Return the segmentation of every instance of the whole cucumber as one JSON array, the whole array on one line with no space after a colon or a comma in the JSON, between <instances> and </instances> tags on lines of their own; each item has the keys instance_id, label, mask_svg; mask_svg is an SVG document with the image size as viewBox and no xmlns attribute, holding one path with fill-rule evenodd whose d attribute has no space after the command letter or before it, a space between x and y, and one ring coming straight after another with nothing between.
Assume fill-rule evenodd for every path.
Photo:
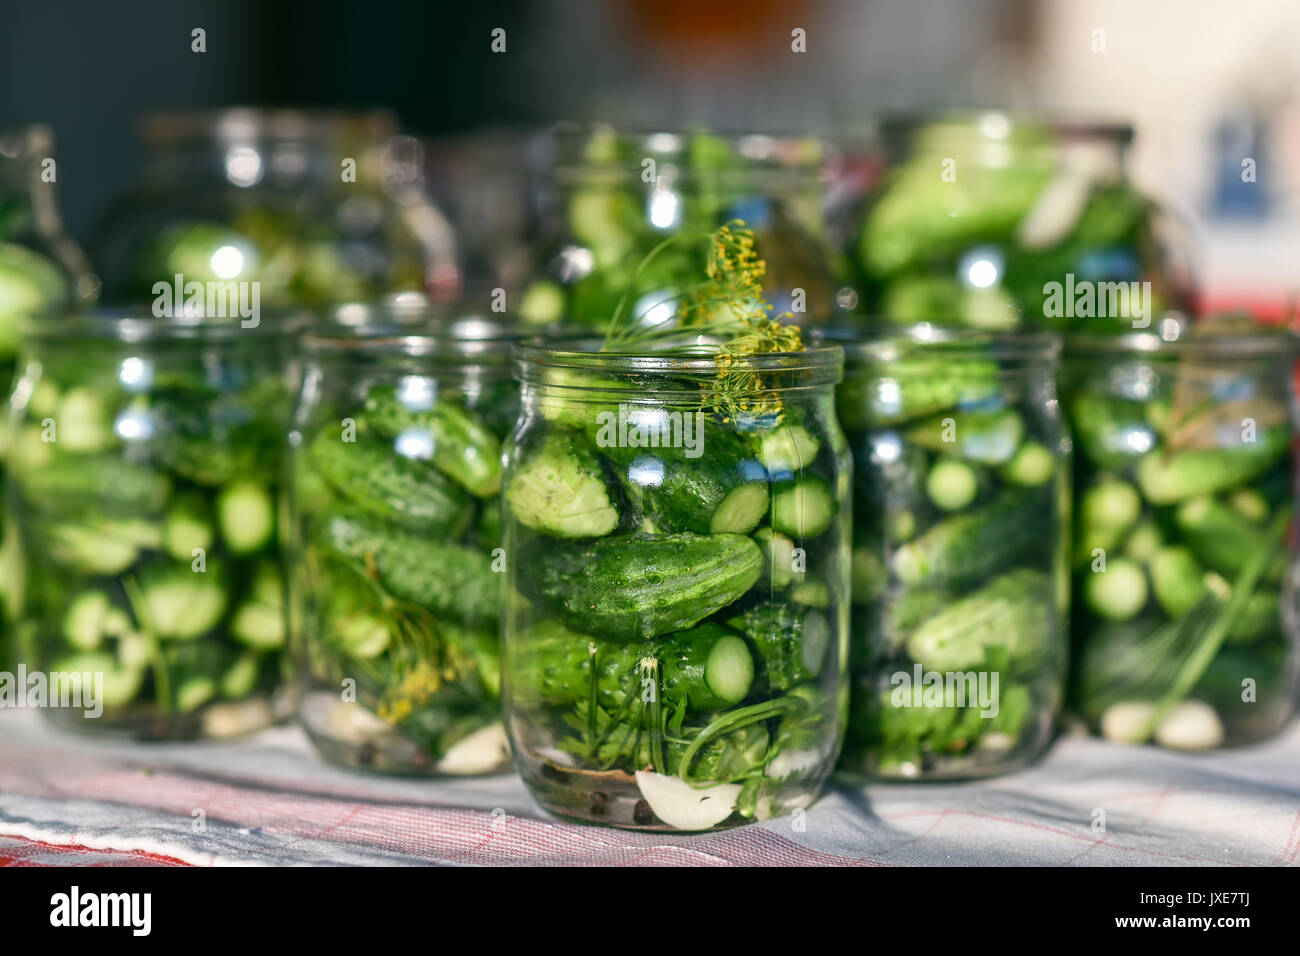
<instances>
[{"instance_id":1,"label":"whole cucumber","mask_svg":"<svg viewBox=\"0 0 1300 956\"><path fill-rule=\"evenodd\" d=\"M603 639L625 641L649 639L672 631L689 629L713 613L735 602L756 583L763 569L763 556L758 546L750 537L734 534L710 535L679 534L650 537L635 535L610 536L586 543L545 541L532 541L517 558L523 571L520 582L530 597L548 608L568 626Z\"/></svg>"}]
</instances>

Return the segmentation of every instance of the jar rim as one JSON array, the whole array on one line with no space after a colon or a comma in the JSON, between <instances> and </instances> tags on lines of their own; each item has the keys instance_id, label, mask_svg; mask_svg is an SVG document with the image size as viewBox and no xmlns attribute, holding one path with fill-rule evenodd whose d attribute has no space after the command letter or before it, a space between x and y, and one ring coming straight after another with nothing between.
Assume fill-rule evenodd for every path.
<instances>
[{"instance_id":1,"label":"jar rim","mask_svg":"<svg viewBox=\"0 0 1300 956\"><path fill-rule=\"evenodd\" d=\"M1132 331L1109 335L1079 332L1066 335L1064 344L1066 355L1073 357L1085 357L1115 355L1143 355L1167 358L1270 358L1286 360L1300 356L1300 336L1293 330L1276 326L1260 326L1252 330L1210 331L1194 324L1178 327L1179 335L1167 336L1158 331Z\"/></svg>"},{"instance_id":2,"label":"jar rim","mask_svg":"<svg viewBox=\"0 0 1300 956\"><path fill-rule=\"evenodd\" d=\"M1056 361L1062 348L1062 337L1056 333L1040 329L988 330L950 327L926 322L901 325L884 320L864 318L858 321L846 319L816 330L816 334L843 347L847 359L859 362L887 361L907 354L924 353L954 354L976 352L993 359L1006 361L1029 360Z\"/></svg>"},{"instance_id":3,"label":"jar rim","mask_svg":"<svg viewBox=\"0 0 1300 956\"><path fill-rule=\"evenodd\" d=\"M641 176L643 158L590 161L583 154L584 147L597 135L611 135L630 144L658 162L677 163L687 160L689 146L694 136L705 135L727 143L735 159L743 163L741 169L745 175L762 179L795 181L823 179L838 157L838 151L828 140L806 134L774 132L620 128L607 124L562 123L553 127L545 137L551 154L551 175L562 183L589 182L593 180L625 181L628 175ZM676 180L706 179L734 174L736 170L722 170L712 173L675 165L673 169Z\"/></svg>"},{"instance_id":4,"label":"jar rim","mask_svg":"<svg viewBox=\"0 0 1300 956\"><path fill-rule=\"evenodd\" d=\"M511 346L523 337L536 332L523 330L503 316L477 304L473 306L433 304L423 296L398 295L377 303L363 302L344 303L334 307L306 330L300 340L303 350L315 354L398 354L416 357L496 357L506 361Z\"/></svg>"},{"instance_id":5,"label":"jar rim","mask_svg":"<svg viewBox=\"0 0 1300 956\"><path fill-rule=\"evenodd\" d=\"M128 343L175 340L230 340L242 337L262 339L287 337L297 333L311 320L308 310L282 307L261 309L254 325L243 325L249 320L237 314L228 316L155 315L149 305L135 306L103 307L85 311L35 314L24 317L20 327L23 339L43 343L54 341L72 343L88 339L117 340Z\"/></svg>"},{"instance_id":6,"label":"jar rim","mask_svg":"<svg viewBox=\"0 0 1300 956\"><path fill-rule=\"evenodd\" d=\"M960 129L978 130L984 124L994 124L1005 131L1006 137L1018 130L1031 130L1048 132L1066 140L1106 140L1125 147L1133 141L1135 131L1132 124L1116 120L1084 115L1066 115L1034 110L968 109L964 110L905 112L886 113L880 120L880 131L887 136L909 135L927 128L950 127L954 132Z\"/></svg>"},{"instance_id":7,"label":"jar rim","mask_svg":"<svg viewBox=\"0 0 1300 956\"><path fill-rule=\"evenodd\" d=\"M541 382L548 371L573 370L600 373L603 388L641 388L641 376L664 375L709 378L716 374L719 367L716 353L708 352L685 354L649 350L629 351L600 351L601 338L587 334L527 338L516 344L512 351L517 379L525 383ZM759 354L738 360L732 367L764 375L797 378L798 387L834 384L842 379L844 351L836 344L815 346L800 351ZM765 386L760 391L780 390L781 386Z\"/></svg>"},{"instance_id":8,"label":"jar rim","mask_svg":"<svg viewBox=\"0 0 1300 956\"><path fill-rule=\"evenodd\" d=\"M201 140L210 140L221 143L235 143L267 139L290 142L337 138L388 138L398 131L396 115L385 109L351 111L237 106L222 109L154 112L146 114L140 121L141 136L146 142L156 145L176 144Z\"/></svg>"}]
</instances>

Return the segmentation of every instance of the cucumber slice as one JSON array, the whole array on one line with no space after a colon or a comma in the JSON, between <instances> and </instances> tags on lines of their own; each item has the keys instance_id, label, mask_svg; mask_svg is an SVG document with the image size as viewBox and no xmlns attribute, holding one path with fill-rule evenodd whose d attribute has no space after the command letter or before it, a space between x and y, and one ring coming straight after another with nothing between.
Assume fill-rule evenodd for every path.
<instances>
[{"instance_id":1,"label":"cucumber slice","mask_svg":"<svg viewBox=\"0 0 1300 956\"><path fill-rule=\"evenodd\" d=\"M230 627L232 636L247 646L259 650L273 650L283 647L285 643L285 632L283 608L260 601L250 601L242 605L235 614Z\"/></svg>"},{"instance_id":2,"label":"cucumber slice","mask_svg":"<svg viewBox=\"0 0 1300 956\"><path fill-rule=\"evenodd\" d=\"M826 482L818 478L809 477L800 479L790 484L779 486L772 496L771 527L796 539L815 537L828 529L836 510L835 502L829 486Z\"/></svg>"},{"instance_id":3,"label":"cucumber slice","mask_svg":"<svg viewBox=\"0 0 1300 956\"><path fill-rule=\"evenodd\" d=\"M239 481L226 486L219 495L217 502L218 520L222 537L228 547L237 554L251 554L264 548L271 543L275 528L275 510L271 496L265 487L258 483L249 481Z\"/></svg>"},{"instance_id":4,"label":"cucumber slice","mask_svg":"<svg viewBox=\"0 0 1300 956\"><path fill-rule=\"evenodd\" d=\"M1093 612L1109 620L1118 622L1133 619L1147 603L1148 589L1146 577L1140 565L1129 559L1121 557L1112 557L1107 563L1105 571L1091 573L1087 577L1084 590L1086 603Z\"/></svg>"},{"instance_id":5,"label":"cucumber slice","mask_svg":"<svg viewBox=\"0 0 1300 956\"><path fill-rule=\"evenodd\" d=\"M193 558L195 549L207 550L212 546L213 528L208 516L207 500L202 496L196 494L183 496L175 502L167 514L163 530L163 545L168 554L177 560L188 562Z\"/></svg>"},{"instance_id":6,"label":"cucumber slice","mask_svg":"<svg viewBox=\"0 0 1300 956\"><path fill-rule=\"evenodd\" d=\"M758 483L750 483L737 486L725 496L714 512L710 520L709 530L711 534L728 533L747 534L753 530L767 513L769 504L769 494L766 486Z\"/></svg>"},{"instance_id":7,"label":"cucumber slice","mask_svg":"<svg viewBox=\"0 0 1300 956\"><path fill-rule=\"evenodd\" d=\"M1124 555L1136 561L1143 562L1149 561L1164 544L1163 537L1157 524L1152 519L1146 519L1130 534L1124 546Z\"/></svg>"},{"instance_id":8,"label":"cucumber slice","mask_svg":"<svg viewBox=\"0 0 1300 956\"><path fill-rule=\"evenodd\" d=\"M126 634L130 629L130 622L124 612L113 606L107 594L99 589L80 593L69 606L64 618L64 637L70 645L82 651L93 651L102 646L105 636Z\"/></svg>"},{"instance_id":9,"label":"cucumber slice","mask_svg":"<svg viewBox=\"0 0 1300 956\"><path fill-rule=\"evenodd\" d=\"M1228 503L1234 511L1249 521L1258 524L1264 522L1269 512L1269 506L1266 498L1258 490L1251 488L1240 488L1228 495Z\"/></svg>"},{"instance_id":10,"label":"cucumber slice","mask_svg":"<svg viewBox=\"0 0 1300 956\"><path fill-rule=\"evenodd\" d=\"M215 698L217 694L216 682L207 676L195 675L182 680L176 690L176 709L182 713L189 713L201 707Z\"/></svg>"},{"instance_id":11,"label":"cucumber slice","mask_svg":"<svg viewBox=\"0 0 1300 956\"><path fill-rule=\"evenodd\" d=\"M753 659L745 642L735 635L724 635L716 640L706 659L704 674L707 687L727 706L735 704L747 697L754 675Z\"/></svg>"},{"instance_id":12,"label":"cucumber slice","mask_svg":"<svg viewBox=\"0 0 1300 956\"><path fill-rule=\"evenodd\" d=\"M1013 457L1002 468L1002 476L1010 482L1024 486L1036 486L1047 482L1052 476L1055 470L1055 459L1051 452L1044 446L1036 442L1025 442Z\"/></svg>"},{"instance_id":13,"label":"cucumber slice","mask_svg":"<svg viewBox=\"0 0 1300 956\"><path fill-rule=\"evenodd\" d=\"M253 692L257 684L260 667L260 657L252 652L246 652L240 656L222 676L220 683L220 692L222 697L228 700L236 700L247 696Z\"/></svg>"},{"instance_id":14,"label":"cucumber slice","mask_svg":"<svg viewBox=\"0 0 1300 956\"><path fill-rule=\"evenodd\" d=\"M758 459L771 474L797 473L809 467L818 454L821 443L802 426L786 424L762 434L759 439Z\"/></svg>"},{"instance_id":15,"label":"cucumber slice","mask_svg":"<svg viewBox=\"0 0 1300 956\"><path fill-rule=\"evenodd\" d=\"M526 325L546 325L560 320L563 316L566 302L563 288L556 282L544 279L533 282L523 293L518 308L519 319Z\"/></svg>"},{"instance_id":16,"label":"cucumber slice","mask_svg":"<svg viewBox=\"0 0 1300 956\"><path fill-rule=\"evenodd\" d=\"M337 637L347 655L357 660L367 660L379 656L388 648L390 637L386 623L381 619L365 615L353 615L339 622L337 629Z\"/></svg>"},{"instance_id":17,"label":"cucumber slice","mask_svg":"<svg viewBox=\"0 0 1300 956\"><path fill-rule=\"evenodd\" d=\"M830 625L825 615L814 611L804 615L801 651L801 660L807 671L815 678L820 674L830 642Z\"/></svg>"},{"instance_id":18,"label":"cucumber slice","mask_svg":"<svg viewBox=\"0 0 1300 956\"><path fill-rule=\"evenodd\" d=\"M788 537L765 526L752 533L752 537L757 542L764 557L764 579L768 581L773 590L780 590L786 587L793 581L795 574L793 569L794 551L794 542Z\"/></svg>"},{"instance_id":19,"label":"cucumber slice","mask_svg":"<svg viewBox=\"0 0 1300 956\"><path fill-rule=\"evenodd\" d=\"M793 601L804 606L825 609L829 607L829 590L826 584L820 581L810 580L794 587L790 592L790 596Z\"/></svg>"},{"instance_id":20,"label":"cucumber slice","mask_svg":"<svg viewBox=\"0 0 1300 956\"><path fill-rule=\"evenodd\" d=\"M79 525L63 524L51 527L48 531L51 555L58 564L79 570L87 574L108 576L120 574L132 566L138 555L138 549L132 542Z\"/></svg>"},{"instance_id":21,"label":"cucumber slice","mask_svg":"<svg viewBox=\"0 0 1300 956\"><path fill-rule=\"evenodd\" d=\"M92 695L99 690L99 701L94 701L86 696L80 696L81 706L86 707L93 703L101 703L105 710L118 709L130 703L138 694L143 682L143 673L137 669L120 667L115 656L102 652L88 652L66 656L55 661L51 669L51 693L61 698L69 694L68 699L76 700L81 693L84 675L91 674L91 684L87 691ZM96 689L93 677L102 674L102 685Z\"/></svg>"},{"instance_id":22,"label":"cucumber slice","mask_svg":"<svg viewBox=\"0 0 1300 956\"><path fill-rule=\"evenodd\" d=\"M210 568L207 572L194 572L186 568L167 567L142 576L142 585L148 621L143 623L151 626L159 638L187 641L195 639L216 627L226 609L227 597L219 571Z\"/></svg>"},{"instance_id":23,"label":"cucumber slice","mask_svg":"<svg viewBox=\"0 0 1300 956\"><path fill-rule=\"evenodd\" d=\"M973 468L961 461L945 458L937 461L930 469L926 484L927 494L937 507L945 511L959 511L970 505L974 500L978 491L979 480Z\"/></svg>"}]
</instances>

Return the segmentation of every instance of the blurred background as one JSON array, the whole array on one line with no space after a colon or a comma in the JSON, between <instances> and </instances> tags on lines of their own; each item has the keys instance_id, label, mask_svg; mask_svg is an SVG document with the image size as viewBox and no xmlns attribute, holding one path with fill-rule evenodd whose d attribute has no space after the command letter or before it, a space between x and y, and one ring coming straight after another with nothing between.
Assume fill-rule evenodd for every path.
<instances>
[{"instance_id":1,"label":"blurred background","mask_svg":"<svg viewBox=\"0 0 1300 956\"><path fill-rule=\"evenodd\" d=\"M1137 185L1186 219L1197 250L1204 298L1210 308L1245 306L1276 315L1296 298L1300 280L1300 5L1291 0L883 0L538 0L530 3L346 2L342 0L134 0L130 4L11 0L0 7L0 126L41 120L56 133L61 201L69 233L84 242L110 200L135 178L141 158L135 123L141 113L237 104L390 108L407 129L433 135L488 129L518 130L569 118L644 127L698 124L721 129L790 130L832 134L848 142L871 142L879 112L967 106L1043 108L1135 126L1129 173ZM191 30L206 30L206 53L191 52ZM1242 182L1242 157L1253 159L1255 182ZM490 49L495 28L505 29L505 52ZM794 30L802 30L807 52L792 51Z\"/></svg>"}]
</instances>

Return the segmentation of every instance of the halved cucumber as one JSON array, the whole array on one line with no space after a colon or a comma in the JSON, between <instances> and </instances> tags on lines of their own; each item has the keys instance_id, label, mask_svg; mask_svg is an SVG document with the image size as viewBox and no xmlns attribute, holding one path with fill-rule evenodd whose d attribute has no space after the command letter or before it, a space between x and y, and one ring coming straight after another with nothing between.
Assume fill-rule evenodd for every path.
<instances>
[{"instance_id":1,"label":"halved cucumber","mask_svg":"<svg viewBox=\"0 0 1300 956\"><path fill-rule=\"evenodd\" d=\"M730 491L718 505L709 521L709 532L713 534L726 533L747 534L757 526L767 512L769 504L769 495L766 485L758 483L741 484Z\"/></svg>"}]
</instances>

